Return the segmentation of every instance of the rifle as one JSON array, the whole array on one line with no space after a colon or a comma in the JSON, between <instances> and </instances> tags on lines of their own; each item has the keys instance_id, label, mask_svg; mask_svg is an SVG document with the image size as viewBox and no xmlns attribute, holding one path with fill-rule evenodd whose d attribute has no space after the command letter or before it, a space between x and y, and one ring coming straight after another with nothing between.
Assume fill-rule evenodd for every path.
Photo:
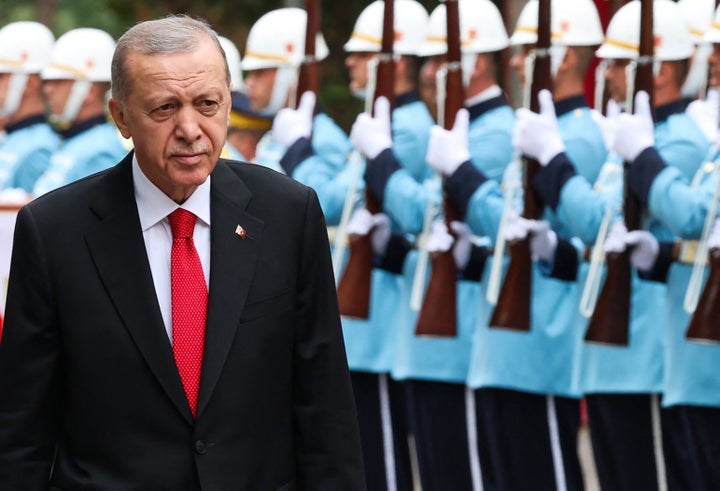
<instances>
[{"instance_id":1,"label":"rifle","mask_svg":"<svg viewBox=\"0 0 720 491\"><path fill-rule=\"evenodd\" d=\"M491 327L530 331L532 263L530 247L530 236L523 239L508 243L510 258L508 269L489 323ZM538 32L530 94L530 109L535 112L539 112L539 104L538 95L541 89L552 89L550 47L551 49L551 0L538 0ZM538 219L542 213L542 206L532 187L532 181L540 169L540 164L534 159L523 156L523 184L524 204L522 216L529 219Z\"/></svg>"},{"instance_id":2,"label":"rifle","mask_svg":"<svg viewBox=\"0 0 720 491\"><path fill-rule=\"evenodd\" d=\"M303 93L310 91L318 94L319 85L318 62L316 55L316 40L320 25L320 0L306 0L306 6L307 20L305 38L304 58L299 68L298 81L296 93L296 105L299 104L299 100Z\"/></svg>"},{"instance_id":3,"label":"rifle","mask_svg":"<svg viewBox=\"0 0 720 491\"><path fill-rule=\"evenodd\" d=\"M629 258L630 252L629 248L620 253L612 252L606 255L607 270L606 278L589 322L585 337L585 342L623 346L627 346L629 338L630 310L632 287L632 270ZM653 59L654 47L653 24L653 0L641 0L641 18L639 52L635 74L633 99L627 103L634 103L634 96L641 90L646 91L652 99L653 90ZM623 205L623 212L626 226L629 231L640 229L642 224L642 205L630 190L627 179L627 173L630 163L625 162L625 171Z\"/></svg>"},{"instance_id":4,"label":"rifle","mask_svg":"<svg viewBox=\"0 0 720 491\"><path fill-rule=\"evenodd\" d=\"M720 313L720 255L720 249L716 248L708 249L708 241L717 216L718 204L720 197L720 179L718 179L706 217L702 235L697 247L695 259L684 302L684 308L691 316L686 335L686 339L694 341L715 344L720 342L720 325L718 321ZM710 266L710 272L699 299L698 295L705 268L704 259L707 255Z\"/></svg>"},{"instance_id":5,"label":"rifle","mask_svg":"<svg viewBox=\"0 0 720 491\"><path fill-rule=\"evenodd\" d=\"M374 256L371 240L371 233L363 236L359 235L349 236L349 259L338 285L338 298L340 314L347 317L365 319L369 318L370 291ZM393 47L394 43L394 0L384 0L383 32L381 50L378 59L374 100L382 96L388 99L392 108L394 104L394 72L395 68ZM372 214L380 213L382 209L381 205L366 186L365 197L365 207Z\"/></svg>"},{"instance_id":6,"label":"rifle","mask_svg":"<svg viewBox=\"0 0 720 491\"><path fill-rule=\"evenodd\" d=\"M431 257L432 271L420 313L417 320L415 334L419 336L433 336L452 337L457 335L457 297L456 293L457 269L451 249L444 252L434 252ZM457 112L464 106L464 96L465 92L462 79L459 14L458 0L443 0L446 7L447 31L447 58L445 83L446 85L442 125L448 130L453 128ZM451 234L450 222L459 219L459 215L445 195L443 205L445 220Z\"/></svg>"}]
</instances>

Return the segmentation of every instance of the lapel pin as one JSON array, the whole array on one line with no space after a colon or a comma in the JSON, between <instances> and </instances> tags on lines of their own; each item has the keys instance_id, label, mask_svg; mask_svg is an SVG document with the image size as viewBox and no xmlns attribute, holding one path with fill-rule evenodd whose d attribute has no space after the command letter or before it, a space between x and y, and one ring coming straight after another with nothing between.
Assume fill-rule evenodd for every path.
<instances>
[{"instance_id":1,"label":"lapel pin","mask_svg":"<svg viewBox=\"0 0 720 491\"><path fill-rule=\"evenodd\" d=\"M247 235L245 230L241 225L237 225L235 231L235 232L241 239L245 239Z\"/></svg>"}]
</instances>

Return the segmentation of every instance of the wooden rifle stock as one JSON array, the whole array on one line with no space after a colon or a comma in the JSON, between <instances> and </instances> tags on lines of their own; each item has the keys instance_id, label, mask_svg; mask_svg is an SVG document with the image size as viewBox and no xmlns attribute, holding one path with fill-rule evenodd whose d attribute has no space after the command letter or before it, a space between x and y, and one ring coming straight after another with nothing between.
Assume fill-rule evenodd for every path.
<instances>
[{"instance_id":1,"label":"wooden rifle stock","mask_svg":"<svg viewBox=\"0 0 720 491\"><path fill-rule=\"evenodd\" d=\"M720 248L714 248L709 250L709 256L710 272L704 288L695 310L691 318L685 337L689 340L706 343L716 344L720 343Z\"/></svg>"},{"instance_id":2,"label":"wooden rifle stock","mask_svg":"<svg viewBox=\"0 0 720 491\"><path fill-rule=\"evenodd\" d=\"M300 103L300 98L305 92L310 91L318 95L319 84L318 63L316 55L316 40L320 25L320 0L306 0L307 25L306 26L304 58L299 68L298 83L296 94L296 105Z\"/></svg>"},{"instance_id":3,"label":"wooden rifle stock","mask_svg":"<svg viewBox=\"0 0 720 491\"><path fill-rule=\"evenodd\" d=\"M443 252L436 252L431 255L432 270L421 309L417 320L415 334L421 336L453 337L457 335L457 267L451 250ZM459 15L458 0L445 0L447 24L447 69L443 127L448 130L453 128L457 112L464 106L464 96L465 92L462 78ZM443 205L445 219L448 229L452 235L451 222L459 219L459 215L445 195Z\"/></svg>"},{"instance_id":4,"label":"wooden rifle stock","mask_svg":"<svg viewBox=\"0 0 720 491\"><path fill-rule=\"evenodd\" d=\"M585 337L585 342L618 346L627 346L629 342L629 329L631 313L632 279L633 274L630 262L630 248L620 253L607 253L606 258L606 277L595 308L589 322ZM653 90L653 57L654 47L653 24L653 0L641 0L641 17L639 55L636 68L634 97L639 91L646 91L652 100ZM630 190L627 179L629 163L625 162L623 210L627 231L637 230L641 228L643 210L640 202Z\"/></svg>"},{"instance_id":5,"label":"wooden rifle stock","mask_svg":"<svg viewBox=\"0 0 720 491\"><path fill-rule=\"evenodd\" d=\"M532 260L530 248L530 239L529 234L526 238L508 243L510 262L494 309L489 323L490 327L529 331L531 323L532 284ZM538 11L538 34L530 98L530 109L535 112L539 112L538 93L543 89L552 90L550 47L551 47L551 0L539 0ZM524 156L523 183L524 206L522 217L530 219L538 219L542 213L542 206L532 186L532 181L540 169L540 164L535 160Z\"/></svg>"},{"instance_id":6,"label":"wooden rifle stock","mask_svg":"<svg viewBox=\"0 0 720 491\"><path fill-rule=\"evenodd\" d=\"M369 318L370 295L374 254L371 241L371 233L364 235L351 235L349 239L349 258L342 276L338 284L338 299L340 314L346 317L364 319ZM382 45L377 67L376 84L374 100L382 96L389 100L391 109L394 105L394 60L393 55L394 33L394 0L385 0L384 5L383 34ZM365 197L365 208L372 214L380 213L382 209L381 205L366 186Z\"/></svg>"}]
</instances>

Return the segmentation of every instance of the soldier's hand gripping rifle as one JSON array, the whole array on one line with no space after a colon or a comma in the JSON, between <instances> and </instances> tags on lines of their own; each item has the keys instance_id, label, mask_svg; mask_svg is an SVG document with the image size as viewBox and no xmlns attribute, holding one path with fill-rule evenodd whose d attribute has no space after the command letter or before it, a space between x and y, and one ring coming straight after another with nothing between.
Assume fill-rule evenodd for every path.
<instances>
[{"instance_id":1,"label":"soldier's hand gripping rifle","mask_svg":"<svg viewBox=\"0 0 720 491\"><path fill-rule=\"evenodd\" d=\"M349 258L342 276L338 285L338 298L340 314L347 317L367 319L369 315L371 281L374 258L370 232L365 235L351 235L349 239ZM393 47L394 41L394 0L385 0L384 7L382 46L377 65L376 80L374 100L382 96L388 99L392 111L394 99L394 72L395 68ZM365 197L365 207L372 214L381 213L382 207L366 186Z\"/></svg>"},{"instance_id":2,"label":"soldier's hand gripping rifle","mask_svg":"<svg viewBox=\"0 0 720 491\"><path fill-rule=\"evenodd\" d=\"M457 335L457 303L456 294L457 270L452 249L444 252L434 252L431 256L432 270L422 306L417 320L415 334L419 336L434 336L451 337ZM464 105L464 89L462 77L459 15L458 0L443 0L446 8L447 28L447 58L445 84L445 95L442 125L445 129L450 130L454 127L456 114ZM453 207L447 197L443 198L443 207L448 230L452 233L451 222L457 220L459 215Z\"/></svg>"},{"instance_id":3,"label":"soldier's hand gripping rifle","mask_svg":"<svg viewBox=\"0 0 720 491\"><path fill-rule=\"evenodd\" d=\"M526 238L508 243L510 258L508 269L489 323L490 327L505 328L524 331L530 330L532 262L530 246L530 234ZM534 112L540 112L538 94L542 89L552 90L551 65L551 0L538 0L538 30L530 92L530 109ZM542 206L532 187L532 182L541 165L534 159L523 156L523 188L524 204L522 216L528 219L539 219L542 213Z\"/></svg>"},{"instance_id":4,"label":"soldier's hand gripping rifle","mask_svg":"<svg viewBox=\"0 0 720 491\"><path fill-rule=\"evenodd\" d=\"M630 309L632 289L632 268L630 262L630 249L628 248L622 252L609 252L606 256L606 278L589 322L585 337L585 342L619 346L627 346L629 339ZM638 92L646 91L652 101L653 87L653 60L654 47L653 24L653 0L641 0L639 57L636 63L633 95L629 103L633 103ZM630 164L626 161L623 201L623 212L626 226L628 231L641 229L642 224L642 208L639 200L630 190L627 180L627 170Z\"/></svg>"}]
</instances>

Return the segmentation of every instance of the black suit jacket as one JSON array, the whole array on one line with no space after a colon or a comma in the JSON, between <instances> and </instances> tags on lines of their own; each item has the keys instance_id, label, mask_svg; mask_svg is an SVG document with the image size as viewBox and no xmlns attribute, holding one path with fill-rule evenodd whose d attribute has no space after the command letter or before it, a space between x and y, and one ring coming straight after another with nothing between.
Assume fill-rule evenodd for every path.
<instances>
[{"instance_id":1,"label":"black suit jacket","mask_svg":"<svg viewBox=\"0 0 720 491\"><path fill-rule=\"evenodd\" d=\"M3 336L0 346L0 489L135 490L341 490L364 489L360 445L339 320L325 223L314 191L261 166L220 160L212 175L210 288L205 348L196 421L191 415L159 310L134 198L130 155L117 166L36 199L18 213ZM234 232L239 224L247 231L244 239Z\"/></svg>"}]
</instances>

